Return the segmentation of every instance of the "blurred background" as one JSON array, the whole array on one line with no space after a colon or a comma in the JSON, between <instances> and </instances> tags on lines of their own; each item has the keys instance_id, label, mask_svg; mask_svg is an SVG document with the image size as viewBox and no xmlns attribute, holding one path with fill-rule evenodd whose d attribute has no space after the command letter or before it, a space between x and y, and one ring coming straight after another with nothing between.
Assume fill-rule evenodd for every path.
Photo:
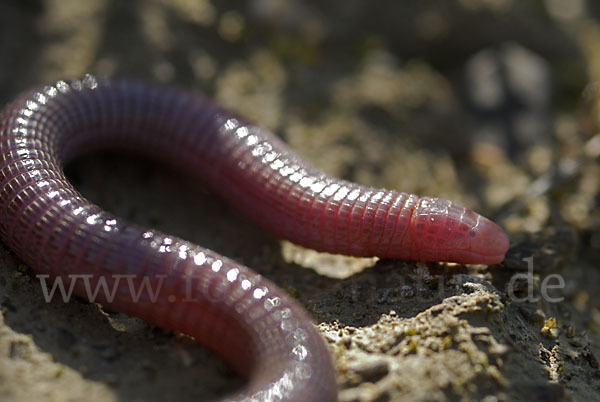
<instances>
[{"instance_id":1,"label":"blurred background","mask_svg":"<svg viewBox=\"0 0 600 402\"><path fill-rule=\"evenodd\" d=\"M597 356L600 319L600 165L600 5L592 0L434 0L414 2L391 1L254 0L246 1L176 0L1 0L0 5L0 104L5 104L23 90L60 79L77 78L87 72L161 83L204 94L274 132L318 167L336 176L366 184L455 200L494 219L510 233L513 247L503 268L511 273L527 270L522 258L534 255L545 274L560 272L567 280L562 307L537 304L523 324L537 328L534 336L518 338L516 347L526 358L515 372L495 366L508 380L508 384L477 388L479 381L490 381L489 366L460 383L419 385L444 398L503 400L503 396L588 399L600 390ZM108 338L117 324L127 327L125 345L75 339L94 336L95 329L70 328L84 307L71 307L72 315L61 313L59 305L44 319L28 308L20 309L15 300L45 308L26 274L18 278L22 291L9 290L15 272L8 269L0 296L9 302L4 345L12 352L14 340L28 334L34 339L28 367L14 361L14 356L0 358L0 396L12 401L40 395L65 400L65 377L74 389L70 400L103 400L120 399L161 400L161 395L211 398L240 383L216 358L211 372L203 388L186 388L200 373L181 374L180 366L205 361L207 352L183 341L164 348L164 357L147 358L160 336L167 345L173 338L118 316L105 333ZM345 303L331 288L372 262L335 261L271 239L234 215L193 185L146 163L113 155L101 155L74 163L68 173L84 194L114 212L207 245L257 268L310 305L318 321L358 327L374 324L390 306L356 314L360 306ZM401 396L429 400L407 385L398 386L391 367L385 385L372 379L353 380L344 367L345 352L337 354L343 400L392 400ZM560 336L567 336L571 325L580 338L573 348L578 357L552 349ZM190 225L188 211L199 203L205 211L196 217L209 232ZM137 351L124 358L118 357L141 337L145 340ZM82 327L104 321L97 312L90 312ZM539 328L561 329L555 338L540 337ZM343 314L327 308L329 297L346 307ZM167 373L158 361L179 355ZM515 377L530 377L525 387L512 387ZM433 304L415 304L413 317ZM176 194L184 189L186 196L165 198L164 192ZM321 274L305 273L301 265L312 267ZM37 354L51 353L60 365ZM378 391L361 391L366 381ZM62 319L59 332L47 329ZM567 371L565 358L578 368ZM498 342L505 335L491 328ZM535 349L542 338L551 344ZM120 381L132 371L134 380ZM373 275L386 268L378 263ZM556 316L561 325L547 322ZM323 332L340 330L336 324ZM139 333L127 325L142 326ZM85 397L85 387L95 390Z\"/></svg>"}]
</instances>

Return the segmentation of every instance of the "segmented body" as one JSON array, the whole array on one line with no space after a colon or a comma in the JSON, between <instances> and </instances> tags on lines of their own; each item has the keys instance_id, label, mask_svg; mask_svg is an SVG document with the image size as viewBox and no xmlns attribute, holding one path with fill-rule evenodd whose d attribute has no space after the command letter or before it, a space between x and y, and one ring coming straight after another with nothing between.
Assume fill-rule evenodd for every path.
<instances>
[{"instance_id":1,"label":"segmented body","mask_svg":"<svg viewBox=\"0 0 600 402\"><path fill-rule=\"evenodd\" d=\"M74 157L101 148L119 148L145 154L196 176L235 207L271 233L317 250L361 256L370 255L428 261L437 260L470 263L500 263L509 244L504 232L484 217L448 201L365 187L329 176L304 162L273 135L245 122L200 97L174 90L124 81L100 81L89 75L78 81L61 82L23 94L0 113L0 237L25 261L37 271L55 277L86 275L92 290L104 281L109 289L117 289L113 298L99 291L96 300L112 308L192 336L216 350L239 371L249 376L249 385L228 399L328 401L336 398L336 381L328 351L303 309L276 286L248 268L196 244L121 220L83 198L65 178L62 166ZM139 287L147 280L162 284L157 295L143 293L137 301L131 294L131 283ZM84 281L75 281L74 293L85 297L88 293Z\"/></svg>"}]
</instances>

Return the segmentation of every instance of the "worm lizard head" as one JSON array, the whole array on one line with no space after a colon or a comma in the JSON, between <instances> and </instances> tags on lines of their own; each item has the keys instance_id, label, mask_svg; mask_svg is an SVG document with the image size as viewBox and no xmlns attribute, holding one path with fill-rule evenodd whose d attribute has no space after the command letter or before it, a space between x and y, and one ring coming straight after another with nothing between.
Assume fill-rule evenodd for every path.
<instances>
[{"instance_id":1,"label":"worm lizard head","mask_svg":"<svg viewBox=\"0 0 600 402\"><path fill-rule=\"evenodd\" d=\"M473 261L463 261L466 263L492 264L497 264L503 261L506 253L509 247L509 241L508 237L500 227L490 220L482 216L477 214L477 222L471 229L468 236L469 244L468 252L466 256Z\"/></svg>"},{"instance_id":2,"label":"worm lizard head","mask_svg":"<svg viewBox=\"0 0 600 402\"><path fill-rule=\"evenodd\" d=\"M496 264L502 262L509 246L509 239L503 230L490 220L458 204L443 199L424 197L418 201L411 220L412 244L410 258L425 261L442 261L469 264Z\"/></svg>"}]
</instances>

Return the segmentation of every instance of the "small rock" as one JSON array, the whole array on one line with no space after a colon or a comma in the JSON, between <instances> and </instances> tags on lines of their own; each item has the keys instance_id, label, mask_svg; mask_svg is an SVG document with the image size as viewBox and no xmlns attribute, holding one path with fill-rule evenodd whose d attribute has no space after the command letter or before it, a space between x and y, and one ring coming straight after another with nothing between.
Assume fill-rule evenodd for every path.
<instances>
[{"instance_id":1,"label":"small rock","mask_svg":"<svg viewBox=\"0 0 600 402\"><path fill-rule=\"evenodd\" d=\"M359 361L353 362L348 365L348 369L353 372L362 377L362 379L366 381L375 382L379 380L388 374L389 370L388 362L382 359L373 357L369 357Z\"/></svg>"}]
</instances>

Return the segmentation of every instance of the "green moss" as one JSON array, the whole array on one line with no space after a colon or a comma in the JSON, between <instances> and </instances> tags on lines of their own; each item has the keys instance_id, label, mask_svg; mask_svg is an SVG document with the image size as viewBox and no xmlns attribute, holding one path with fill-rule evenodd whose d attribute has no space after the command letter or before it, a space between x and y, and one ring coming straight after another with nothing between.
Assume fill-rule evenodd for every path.
<instances>
[{"instance_id":1,"label":"green moss","mask_svg":"<svg viewBox=\"0 0 600 402\"><path fill-rule=\"evenodd\" d=\"M417 334L417 330L413 328L408 329L405 333L408 336L413 336Z\"/></svg>"},{"instance_id":2,"label":"green moss","mask_svg":"<svg viewBox=\"0 0 600 402\"><path fill-rule=\"evenodd\" d=\"M412 354L416 354L417 352L417 348L418 346L416 341L412 340L409 343L407 350L407 353Z\"/></svg>"},{"instance_id":3,"label":"green moss","mask_svg":"<svg viewBox=\"0 0 600 402\"><path fill-rule=\"evenodd\" d=\"M58 366L55 372L54 373L54 377L57 378L61 377L64 373L65 371L65 367L62 365L58 365Z\"/></svg>"},{"instance_id":4,"label":"green moss","mask_svg":"<svg viewBox=\"0 0 600 402\"><path fill-rule=\"evenodd\" d=\"M553 339L557 337L558 335L558 328L559 328L561 324L557 322L555 318L551 317L546 320L545 319L544 325L541 329L540 331L543 336L549 339Z\"/></svg>"},{"instance_id":5,"label":"green moss","mask_svg":"<svg viewBox=\"0 0 600 402\"><path fill-rule=\"evenodd\" d=\"M452 344L452 338L449 334L448 336L444 337L442 342L442 346L444 350L449 349Z\"/></svg>"}]
</instances>

